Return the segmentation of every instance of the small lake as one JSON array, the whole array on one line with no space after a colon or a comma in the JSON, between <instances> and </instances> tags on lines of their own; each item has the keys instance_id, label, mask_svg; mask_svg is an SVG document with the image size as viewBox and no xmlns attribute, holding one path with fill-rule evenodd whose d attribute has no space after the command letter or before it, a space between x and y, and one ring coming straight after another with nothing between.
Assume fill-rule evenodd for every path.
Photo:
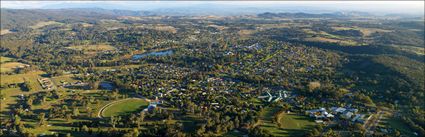
<instances>
[{"instance_id":1,"label":"small lake","mask_svg":"<svg viewBox=\"0 0 425 137\"><path fill-rule=\"evenodd\" d=\"M148 56L165 56L173 54L173 51L171 50L165 50L163 51L159 51L146 53L133 55L132 58L134 60L136 60L144 58Z\"/></svg>"},{"instance_id":2,"label":"small lake","mask_svg":"<svg viewBox=\"0 0 425 137\"><path fill-rule=\"evenodd\" d=\"M101 89L110 90L112 90L116 87L112 84L114 83L103 81L102 82L101 81L99 85Z\"/></svg>"}]
</instances>

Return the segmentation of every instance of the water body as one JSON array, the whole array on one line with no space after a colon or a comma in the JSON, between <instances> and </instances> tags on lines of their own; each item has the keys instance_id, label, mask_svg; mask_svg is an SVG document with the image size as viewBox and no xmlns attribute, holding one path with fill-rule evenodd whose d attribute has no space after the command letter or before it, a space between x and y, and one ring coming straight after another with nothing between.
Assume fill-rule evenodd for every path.
<instances>
[{"instance_id":1,"label":"water body","mask_svg":"<svg viewBox=\"0 0 425 137\"><path fill-rule=\"evenodd\" d=\"M100 81L99 87L100 85L101 89L110 90L112 90L116 87L112 84L114 83L103 81L101 83Z\"/></svg>"},{"instance_id":2,"label":"water body","mask_svg":"<svg viewBox=\"0 0 425 137\"><path fill-rule=\"evenodd\" d=\"M173 51L171 50L165 50L163 51L159 51L146 53L133 55L132 58L134 60L136 60L144 58L148 56L165 56L173 54Z\"/></svg>"}]
</instances>

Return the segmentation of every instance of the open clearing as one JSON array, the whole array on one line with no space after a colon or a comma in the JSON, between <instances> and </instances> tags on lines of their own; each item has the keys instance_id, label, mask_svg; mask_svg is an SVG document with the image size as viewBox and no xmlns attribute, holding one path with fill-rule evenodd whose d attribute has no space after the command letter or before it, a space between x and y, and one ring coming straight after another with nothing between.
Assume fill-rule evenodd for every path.
<instances>
[{"instance_id":1,"label":"open clearing","mask_svg":"<svg viewBox=\"0 0 425 137\"><path fill-rule=\"evenodd\" d=\"M62 23L54 21L41 21L43 22L38 22L38 23L32 26L29 27L33 29L38 29L46 26L56 24L60 25L64 23Z\"/></svg>"},{"instance_id":2,"label":"open clearing","mask_svg":"<svg viewBox=\"0 0 425 137\"><path fill-rule=\"evenodd\" d=\"M18 62L7 62L5 63L1 63L0 66L1 66L0 68L0 72L10 72L19 67L24 67L28 65L26 64L25 64Z\"/></svg>"},{"instance_id":3,"label":"open clearing","mask_svg":"<svg viewBox=\"0 0 425 137\"><path fill-rule=\"evenodd\" d=\"M280 115L281 119L280 118L280 123L282 123L282 127L278 127L277 123L272 123L272 119L274 118L274 114L278 112L278 108L266 108L262 113L261 119L261 123L260 127L271 132L274 136L302 136L306 133L305 132L314 127L315 125L314 121L305 116L289 113L291 114L282 114Z\"/></svg>"},{"instance_id":4,"label":"open clearing","mask_svg":"<svg viewBox=\"0 0 425 137\"><path fill-rule=\"evenodd\" d=\"M7 29L2 29L4 30L0 30L0 35L4 35L9 33L13 33L13 32Z\"/></svg>"},{"instance_id":5,"label":"open clearing","mask_svg":"<svg viewBox=\"0 0 425 137\"><path fill-rule=\"evenodd\" d=\"M349 40L340 40L331 38L319 37L312 37L308 38L305 38L306 41L321 42L336 43L338 43L342 45L353 46L357 44L355 41Z\"/></svg>"},{"instance_id":6,"label":"open clearing","mask_svg":"<svg viewBox=\"0 0 425 137\"><path fill-rule=\"evenodd\" d=\"M13 60L13 58L6 57L2 56L0 56L0 63L9 62Z\"/></svg>"},{"instance_id":7,"label":"open clearing","mask_svg":"<svg viewBox=\"0 0 425 137\"><path fill-rule=\"evenodd\" d=\"M143 24L145 25L140 25L136 27L141 28L151 29L159 31L165 31L173 33L176 33L177 31L177 29L175 27L167 25L161 24L152 25L148 24Z\"/></svg>"},{"instance_id":8,"label":"open clearing","mask_svg":"<svg viewBox=\"0 0 425 137\"><path fill-rule=\"evenodd\" d=\"M68 47L66 47L66 48L74 50L91 51L96 51L94 52L103 51L111 51L116 50L116 48L110 45L104 44L99 44L97 45L76 45Z\"/></svg>"},{"instance_id":9,"label":"open clearing","mask_svg":"<svg viewBox=\"0 0 425 137\"><path fill-rule=\"evenodd\" d=\"M367 37L374 33L379 32L391 32L391 30L387 30L376 28L369 28L353 27L332 27L332 29L339 30L349 30L353 29L354 30L358 30L362 32L365 37Z\"/></svg>"},{"instance_id":10,"label":"open clearing","mask_svg":"<svg viewBox=\"0 0 425 137\"><path fill-rule=\"evenodd\" d=\"M405 123L400 119L392 116L392 114L386 113L383 118L380 122L379 125L387 128L392 128L398 130L401 134L403 136L412 137L416 136L413 133L415 132Z\"/></svg>"},{"instance_id":11,"label":"open clearing","mask_svg":"<svg viewBox=\"0 0 425 137\"><path fill-rule=\"evenodd\" d=\"M42 89L42 88L37 80L37 79L42 77L41 76L42 74L46 74L42 71L31 71L23 74L5 75L1 75L0 79L0 85L2 86L6 86L6 84L21 83L25 82L24 81L24 80L28 80L30 83L31 88L35 91L43 90Z\"/></svg>"},{"instance_id":12,"label":"open clearing","mask_svg":"<svg viewBox=\"0 0 425 137\"><path fill-rule=\"evenodd\" d=\"M101 112L103 117L120 116L129 114L133 112L140 111L147 107L149 104L150 103L143 99L138 99L134 98L136 99L129 99L121 101L114 103L109 106L106 107L103 112Z\"/></svg>"}]
</instances>

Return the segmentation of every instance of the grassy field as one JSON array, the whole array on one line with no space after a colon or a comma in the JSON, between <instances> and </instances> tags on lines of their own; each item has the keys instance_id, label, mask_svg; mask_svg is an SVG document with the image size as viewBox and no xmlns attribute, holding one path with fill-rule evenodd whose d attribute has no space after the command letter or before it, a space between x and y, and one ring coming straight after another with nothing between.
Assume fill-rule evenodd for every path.
<instances>
[{"instance_id":1,"label":"grassy field","mask_svg":"<svg viewBox=\"0 0 425 137\"><path fill-rule=\"evenodd\" d=\"M353 27L332 27L333 29L338 30L348 30L352 29L354 30L358 30L363 33L364 36L367 37L376 32L391 32L391 30L387 30L376 28L369 28Z\"/></svg>"},{"instance_id":2,"label":"grassy field","mask_svg":"<svg viewBox=\"0 0 425 137\"><path fill-rule=\"evenodd\" d=\"M321 42L336 43L338 43L342 45L353 46L357 45L358 43L352 40L341 40L333 38L329 38L323 37L317 36L319 37L315 37L305 38L306 41Z\"/></svg>"},{"instance_id":3,"label":"grassy field","mask_svg":"<svg viewBox=\"0 0 425 137\"><path fill-rule=\"evenodd\" d=\"M43 22L38 22L38 23L32 26L29 27L33 29L38 29L46 26L56 24L60 25L64 23L62 23L54 21L41 21Z\"/></svg>"},{"instance_id":4,"label":"grassy field","mask_svg":"<svg viewBox=\"0 0 425 137\"><path fill-rule=\"evenodd\" d=\"M54 77L52 77L53 82L56 84L60 84L62 82L71 82L73 83L78 81L79 80L75 79L73 74L69 74L60 76Z\"/></svg>"},{"instance_id":5,"label":"grassy field","mask_svg":"<svg viewBox=\"0 0 425 137\"><path fill-rule=\"evenodd\" d=\"M282 127L278 127L277 123L272 123L272 119L274 118L274 114L279 110L276 108L266 108L262 113L261 119L261 123L260 127L266 130L268 130L275 136L300 136L304 135L305 132L314 127L315 124L314 121L305 116L289 113L291 114L281 114L280 116L281 118L279 122L282 123Z\"/></svg>"},{"instance_id":6,"label":"grassy field","mask_svg":"<svg viewBox=\"0 0 425 137\"><path fill-rule=\"evenodd\" d=\"M167 31L172 33L176 33L177 31L177 29L172 26L162 24L152 25L151 25L146 24L142 25L136 27L141 28L151 29L159 31Z\"/></svg>"},{"instance_id":7,"label":"grassy field","mask_svg":"<svg viewBox=\"0 0 425 137\"><path fill-rule=\"evenodd\" d=\"M412 137L416 136L412 133L414 133L414 131L410 129L406 123L405 123L400 119L394 117L393 118L391 114L384 114L384 116L382 120L380 121L379 125L384 127L391 128L398 130L401 134L403 136Z\"/></svg>"},{"instance_id":8,"label":"grassy field","mask_svg":"<svg viewBox=\"0 0 425 137\"><path fill-rule=\"evenodd\" d=\"M0 85L6 87L7 84L19 83L23 83L24 82L24 78L29 81L30 81L30 85L32 89L30 92L26 91L22 91L19 87L5 88L0 90L0 93L4 95L5 100L2 100L1 105L1 111L6 111L10 110L7 107L11 104L16 104L16 100L18 95L22 94L25 95L34 93L39 91L43 89L42 88L37 80L37 79L42 77L40 76L45 73L41 71L33 71L24 74L4 75L0 75Z\"/></svg>"},{"instance_id":9,"label":"grassy field","mask_svg":"<svg viewBox=\"0 0 425 137\"><path fill-rule=\"evenodd\" d=\"M103 51L109 51L116 50L116 48L110 45L104 44L100 44L96 45L76 45L68 47L65 48L76 50L89 51L96 51L94 52Z\"/></svg>"},{"instance_id":10,"label":"grassy field","mask_svg":"<svg viewBox=\"0 0 425 137\"><path fill-rule=\"evenodd\" d=\"M141 99L130 99L128 100L122 101L117 103L110 106L105 109L102 115L105 117L116 116L122 115L126 115L132 112L139 111L140 111L147 107L150 104L146 101Z\"/></svg>"},{"instance_id":11,"label":"grassy field","mask_svg":"<svg viewBox=\"0 0 425 137\"><path fill-rule=\"evenodd\" d=\"M41 76L42 74L46 74L42 71L32 71L23 74L5 75L1 75L1 78L0 85L4 86L6 84L19 83L23 83L25 78L27 80L30 82L30 85L34 92L35 91L42 90L42 88L37 80L37 79L42 77Z\"/></svg>"},{"instance_id":12,"label":"grassy field","mask_svg":"<svg viewBox=\"0 0 425 137\"><path fill-rule=\"evenodd\" d=\"M0 56L0 63L9 62L13 60L13 58L6 57L2 56Z\"/></svg>"},{"instance_id":13,"label":"grassy field","mask_svg":"<svg viewBox=\"0 0 425 137\"><path fill-rule=\"evenodd\" d=\"M1 63L0 66L1 66L0 68L0 72L10 72L17 68L18 67L27 65L22 63L16 62L3 62L5 63Z\"/></svg>"},{"instance_id":14,"label":"grassy field","mask_svg":"<svg viewBox=\"0 0 425 137\"><path fill-rule=\"evenodd\" d=\"M4 35L9 33L13 33L13 32L7 29L2 29L4 30L0 30L0 35Z\"/></svg>"}]
</instances>

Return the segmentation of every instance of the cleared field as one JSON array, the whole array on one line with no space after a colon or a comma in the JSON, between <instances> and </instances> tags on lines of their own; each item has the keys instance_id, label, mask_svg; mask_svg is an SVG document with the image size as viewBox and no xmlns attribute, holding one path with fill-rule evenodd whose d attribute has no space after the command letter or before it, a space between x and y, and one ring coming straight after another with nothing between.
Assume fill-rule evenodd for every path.
<instances>
[{"instance_id":1,"label":"cleared field","mask_svg":"<svg viewBox=\"0 0 425 137\"><path fill-rule=\"evenodd\" d=\"M307 41L320 42L336 43L338 43L342 45L353 46L357 45L357 42L350 40L342 40L330 38L322 37L311 37L309 38L308 38L303 39Z\"/></svg>"},{"instance_id":2,"label":"cleared field","mask_svg":"<svg viewBox=\"0 0 425 137\"><path fill-rule=\"evenodd\" d=\"M79 81L73 78L75 76L72 74L67 74L69 75L65 75L54 77L52 77L53 82L57 84L61 83L62 82L75 82Z\"/></svg>"},{"instance_id":3,"label":"cleared field","mask_svg":"<svg viewBox=\"0 0 425 137\"><path fill-rule=\"evenodd\" d=\"M365 37L369 36L374 33L377 32L391 32L391 30L387 30L375 28L369 28L353 27L332 27L332 29L339 30L348 30L352 29L361 31Z\"/></svg>"},{"instance_id":4,"label":"cleared field","mask_svg":"<svg viewBox=\"0 0 425 137\"><path fill-rule=\"evenodd\" d=\"M37 91L42 90L42 88L37 80L37 79L42 77L41 76L42 74L46 74L42 71L32 71L24 74L5 75L0 75L1 76L0 79L1 79L0 84L1 86L5 86L6 84L19 83L23 83L25 78L27 80L30 82L30 85L33 90L33 91Z\"/></svg>"},{"instance_id":5,"label":"cleared field","mask_svg":"<svg viewBox=\"0 0 425 137\"><path fill-rule=\"evenodd\" d=\"M4 30L0 30L0 35L4 35L9 33L13 33L13 32L7 29L2 29Z\"/></svg>"},{"instance_id":6,"label":"cleared field","mask_svg":"<svg viewBox=\"0 0 425 137\"><path fill-rule=\"evenodd\" d=\"M17 62L8 62L0 64L1 68L0 66L0 72L10 72L19 67L24 67L28 65L26 64L25 64Z\"/></svg>"},{"instance_id":7,"label":"cleared field","mask_svg":"<svg viewBox=\"0 0 425 137\"><path fill-rule=\"evenodd\" d=\"M387 128L391 128L397 130L401 133L402 136L412 137L416 136L412 133L416 132L409 128L409 126L405 123L401 120L401 119L393 117L391 114L384 114L384 116L379 125Z\"/></svg>"},{"instance_id":8,"label":"cleared field","mask_svg":"<svg viewBox=\"0 0 425 137\"><path fill-rule=\"evenodd\" d=\"M74 50L91 51L97 51L95 52L102 51L111 51L116 50L116 48L110 45L104 44L100 44L96 45L78 45L67 47L66 48Z\"/></svg>"},{"instance_id":9,"label":"cleared field","mask_svg":"<svg viewBox=\"0 0 425 137\"><path fill-rule=\"evenodd\" d=\"M32 26L29 27L33 29L38 29L46 26L56 24L60 25L64 23L62 23L54 21L41 21L43 22L38 22L38 23Z\"/></svg>"},{"instance_id":10,"label":"cleared field","mask_svg":"<svg viewBox=\"0 0 425 137\"><path fill-rule=\"evenodd\" d=\"M9 62L13 60L13 58L6 57L2 56L0 56L0 63Z\"/></svg>"},{"instance_id":11,"label":"cleared field","mask_svg":"<svg viewBox=\"0 0 425 137\"><path fill-rule=\"evenodd\" d=\"M172 33L176 33L177 31L177 29L175 27L167 25L160 24L156 25L152 25L147 24L138 26L136 27L140 28L153 29L159 31L167 31Z\"/></svg>"},{"instance_id":12,"label":"cleared field","mask_svg":"<svg viewBox=\"0 0 425 137\"><path fill-rule=\"evenodd\" d=\"M129 100L120 101L111 105L106 108L105 109L102 114L103 117L109 117L114 116L127 115L133 112L141 111L149 105L149 102L146 101L142 99L127 99Z\"/></svg>"},{"instance_id":13,"label":"cleared field","mask_svg":"<svg viewBox=\"0 0 425 137\"><path fill-rule=\"evenodd\" d=\"M302 136L306 133L305 132L314 127L315 125L314 121L305 116L294 114L281 114L280 117L281 117L279 122L281 123L282 127L278 127L277 123L272 123L272 119L274 118L274 114L279 110L276 108L266 108L262 113L261 119L261 123L260 127L271 132L274 136Z\"/></svg>"}]
</instances>

